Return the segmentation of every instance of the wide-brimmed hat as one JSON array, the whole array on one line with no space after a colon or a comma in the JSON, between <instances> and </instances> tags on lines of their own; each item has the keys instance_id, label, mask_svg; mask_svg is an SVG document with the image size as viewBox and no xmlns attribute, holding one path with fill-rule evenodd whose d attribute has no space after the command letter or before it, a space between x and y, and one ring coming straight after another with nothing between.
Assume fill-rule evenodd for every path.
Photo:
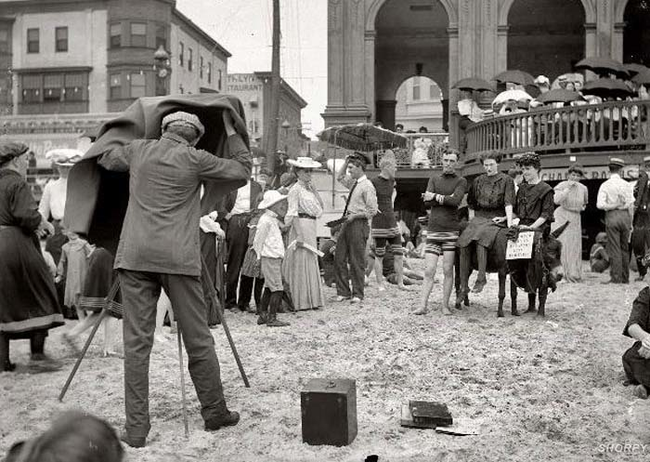
<instances>
[{"instance_id":1,"label":"wide-brimmed hat","mask_svg":"<svg viewBox=\"0 0 650 462\"><path fill-rule=\"evenodd\" d=\"M287 159L287 163L295 167L305 169L312 169L321 168L322 164L314 160L310 157L298 157L295 159Z\"/></svg>"},{"instance_id":2,"label":"wide-brimmed hat","mask_svg":"<svg viewBox=\"0 0 650 462\"><path fill-rule=\"evenodd\" d=\"M164 117L162 121L162 129L164 132L168 125L175 123L180 123L194 127L199 133L199 137L203 136L205 132L205 129L198 116L182 111L176 111L178 112L171 113Z\"/></svg>"},{"instance_id":3,"label":"wide-brimmed hat","mask_svg":"<svg viewBox=\"0 0 650 462\"><path fill-rule=\"evenodd\" d=\"M622 159L613 157L609 159L608 165L612 165L621 167L625 167L625 161Z\"/></svg>"},{"instance_id":4,"label":"wide-brimmed hat","mask_svg":"<svg viewBox=\"0 0 650 462\"><path fill-rule=\"evenodd\" d=\"M84 154L83 152L77 149L63 148L57 148L49 151L45 154L45 158L53 162L59 166L72 166L80 160L81 160Z\"/></svg>"},{"instance_id":5,"label":"wide-brimmed hat","mask_svg":"<svg viewBox=\"0 0 650 462\"><path fill-rule=\"evenodd\" d=\"M22 155L29 151L29 147L23 143L15 142L0 142L0 166L4 165L13 159Z\"/></svg>"},{"instance_id":6,"label":"wide-brimmed hat","mask_svg":"<svg viewBox=\"0 0 650 462\"><path fill-rule=\"evenodd\" d=\"M288 197L275 190L270 190L265 192L262 201L258 204L258 209L267 209L273 205L287 198Z\"/></svg>"}]
</instances>

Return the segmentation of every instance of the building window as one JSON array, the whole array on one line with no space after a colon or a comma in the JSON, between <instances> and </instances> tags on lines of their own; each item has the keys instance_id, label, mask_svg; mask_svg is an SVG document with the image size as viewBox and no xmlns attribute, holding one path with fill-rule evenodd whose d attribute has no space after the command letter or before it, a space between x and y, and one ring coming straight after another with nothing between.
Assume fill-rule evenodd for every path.
<instances>
[{"instance_id":1,"label":"building window","mask_svg":"<svg viewBox=\"0 0 650 462\"><path fill-rule=\"evenodd\" d=\"M68 52L68 27L55 27L55 40L56 42L55 46L56 52Z\"/></svg>"},{"instance_id":2,"label":"building window","mask_svg":"<svg viewBox=\"0 0 650 462\"><path fill-rule=\"evenodd\" d=\"M161 45L166 51L167 49L167 27L164 25L157 25L156 28L156 42L155 46L157 50Z\"/></svg>"},{"instance_id":3,"label":"building window","mask_svg":"<svg viewBox=\"0 0 650 462\"><path fill-rule=\"evenodd\" d=\"M27 30L27 53L39 53L39 28L31 28Z\"/></svg>"},{"instance_id":4,"label":"building window","mask_svg":"<svg viewBox=\"0 0 650 462\"><path fill-rule=\"evenodd\" d=\"M193 52L192 48L188 48L189 55L188 58L188 70L192 72Z\"/></svg>"},{"instance_id":5,"label":"building window","mask_svg":"<svg viewBox=\"0 0 650 462\"><path fill-rule=\"evenodd\" d=\"M199 71L200 77L202 80L203 76L204 60L202 56L200 58L200 66Z\"/></svg>"},{"instance_id":6,"label":"building window","mask_svg":"<svg viewBox=\"0 0 650 462\"><path fill-rule=\"evenodd\" d=\"M146 94L146 84L145 75L142 73L130 73L130 97L135 98L144 97Z\"/></svg>"},{"instance_id":7,"label":"building window","mask_svg":"<svg viewBox=\"0 0 650 462\"><path fill-rule=\"evenodd\" d=\"M420 100L421 97L420 92L420 79L416 77L413 81L413 91L412 96L413 94L413 100L416 101Z\"/></svg>"},{"instance_id":8,"label":"building window","mask_svg":"<svg viewBox=\"0 0 650 462\"><path fill-rule=\"evenodd\" d=\"M121 23L115 23L110 26L110 48L117 48L121 47L121 37L122 27Z\"/></svg>"},{"instance_id":9,"label":"building window","mask_svg":"<svg viewBox=\"0 0 650 462\"><path fill-rule=\"evenodd\" d=\"M207 72L207 82L210 83L211 83L212 69L212 63L208 63Z\"/></svg>"},{"instance_id":10,"label":"building window","mask_svg":"<svg viewBox=\"0 0 650 462\"><path fill-rule=\"evenodd\" d=\"M222 90L222 71L220 68L218 71L218 89L221 90Z\"/></svg>"},{"instance_id":11,"label":"building window","mask_svg":"<svg viewBox=\"0 0 650 462\"><path fill-rule=\"evenodd\" d=\"M113 100L117 99L121 99L122 95L121 86L121 76L118 72L117 74L111 74L109 78L110 80L110 99Z\"/></svg>"},{"instance_id":12,"label":"building window","mask_svg":"<svg viewBox=\"0 0 650 462\"><path fill-rule=\"evenodd\" d=\"M131 23L131 38L130 45L133 47L146 47L146 30L147 28L146 23Z\"/></svg>"},{"instance_id":13,"label":"building window","mask_svg":"<svg viewBox=\"0 0 650 462\"><path fill-rule=\"evenodd\" d=\"M64 101L82 101L88 99L84 97L84 91L88 85L88 74L84 73L71 73L69 74L65 74L64 85Z\"/></svg>"},{"instance_id":14,"label":"building window","mask_svg":"<svg viewBox=\"0 0 650 462\"><path fill-rule=\"evenodd\" d=\"M25 103L40 103L41 99L42 75L31 75L27 74L21 76L22 100Z\"/></svg>"},{"instance_id":15,"label":"building window","mask_svg":"<svg viewBox=\"0 0 650 462\"><path fill-rule=\"evenodd\" d=\"M9 27L5 25L0 25L0 54L10 54L10 47L9 43L10 31Z\"/></svg>"},{"instance_id":16,"label":"building window","mask_svg":"<svg viewBox=\"0 0 650 462\"><path fill-rule=\"evenodd\" d=\"M63 92L63 74L45 74L43 80L43 102L60 102Z\"/></svg>"},{"instance_id":17,"label":"building window","mask_svg":"<svg viewBox=\"0 0 650 462\"><path fill-rule=\"evenodd\" d=\"M180 42L179 45L179 66L183 67L184 63L184 46L183 42Z\"/></svg>"}]
</instances>

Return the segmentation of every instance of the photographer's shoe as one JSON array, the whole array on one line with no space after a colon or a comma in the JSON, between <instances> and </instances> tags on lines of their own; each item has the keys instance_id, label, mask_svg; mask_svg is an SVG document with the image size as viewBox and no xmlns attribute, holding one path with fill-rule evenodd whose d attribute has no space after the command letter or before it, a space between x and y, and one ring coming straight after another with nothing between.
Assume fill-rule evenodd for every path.
<instances>
[{"instance_id":1,"label":"photographer's shoe","mask_svg":"<svg viewBox=\"0 0 650 462\"><path fill-rule=\"evenodd\" d=\"M216 431L223 427L232 426L236 425L240 421L240 416L238 412L232 411L228 411L228 413L221 417L217 418L210 419L205 421L205 431Z\"/></svg>"},{"instance_id":2,"label":"photographer's shoe","mask_svg":"<svg viewBox=\"0 0 650 462\"><path fill-rule=\"evenodd\" d=\"M146 443L146 437L130 437L124 430L120 436L120 440L127 445L133 448L141 448L145 447Z\"/></svg>"}]
</instances>

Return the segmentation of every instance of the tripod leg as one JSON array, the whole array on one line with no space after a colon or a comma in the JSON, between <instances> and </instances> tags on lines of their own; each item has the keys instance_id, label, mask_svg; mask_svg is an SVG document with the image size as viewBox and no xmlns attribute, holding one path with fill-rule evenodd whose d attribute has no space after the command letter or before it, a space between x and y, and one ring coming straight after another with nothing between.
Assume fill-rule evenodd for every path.
<instances>
[{"instance_id":1,"label":"tripod leg","mask_svg":"<svg viewBox=\"0 0 650 462\"><path fill-rule=\"evenodd\" d=\"M245 385L245 387L250 388L250 385L231 335L222 310L224 305L222 303L222 308L217 311L232 352ZM210 295L215 303L217 297L213 282L204 259L201 255L202 265L202 277L206 277L210 290L209 288ZM221 296L223 301L223 290L220 290Z\"/></svg>"},{"instance_id":2,"label":"tripod leg","mask_svg":"<svg viewBox=\"0 0 650 462\"><path fill-rule=\"evenodd\" d=\"M86 342L82 351L73 368L57 400L62 401L84 357L99 327L109 311L110 302L114 300L116 294L119 289L119 280L115 279L107 297L106 297L103 308Z\"/></svg>"},{"instance_id":3,"label":"tripod leg","mask_svg":"<svg viewBox=\"0 0 650 462\"><path fill-rule=\"evenodd\" d=\"M182 413L184 425L185 435L186 438L189 438L189 428L187 412L186 396L184 374L183 355L182 346L181 329L180 324L177 328L178 351L179 357L180 376L181 382L182 408Z\"/></svg>"}]
</instances>

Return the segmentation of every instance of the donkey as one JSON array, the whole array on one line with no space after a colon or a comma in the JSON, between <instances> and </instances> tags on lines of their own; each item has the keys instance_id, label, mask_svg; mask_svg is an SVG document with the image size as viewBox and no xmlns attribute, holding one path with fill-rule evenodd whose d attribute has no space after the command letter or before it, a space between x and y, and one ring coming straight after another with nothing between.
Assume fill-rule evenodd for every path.
<instances>
[{"instance_id":1,"label":"donkey","mask_svg":"<svg viewBox=\"0 0 650 462\"><path fill-rule=\"evenodd\" d=\"M504 317L503 306L506 289L506 276L510 274L511 286L510 290L511 304L511 314L518 317L520 314L517 308L517 289L521 288L528 293L529 306L527 312L536 312L536 299L539 292L539 316L545 316L545 306L549 288L555 292L556 284L564 276L560 262L562 246L561 242L557 239L568 226L568 221L544 239L540 234L534 243L537 247L533 258L526 260L506 261L506 247L508 230L504 229L498 236L493 246L488 252L487 272L498 274L499 287L497 317ZM463 294L457 287L455 308L460 309L463 300L467 306L467 294ZM475 252L472 252L472 269L477 269L477 263Z\"/></svg>"}]
</instances>

